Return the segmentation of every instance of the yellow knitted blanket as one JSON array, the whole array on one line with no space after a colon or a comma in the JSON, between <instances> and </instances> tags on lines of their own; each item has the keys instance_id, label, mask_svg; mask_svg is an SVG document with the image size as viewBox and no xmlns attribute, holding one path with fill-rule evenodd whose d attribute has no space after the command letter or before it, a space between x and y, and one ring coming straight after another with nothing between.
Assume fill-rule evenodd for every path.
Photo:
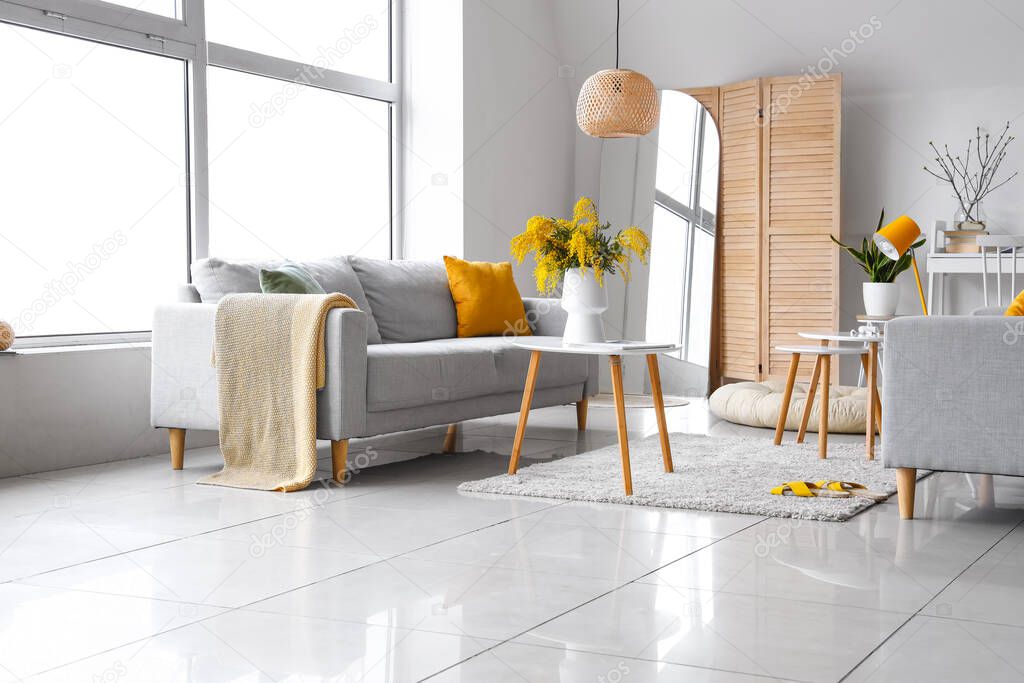
<instances>
[{"instance_id":1,"label":"yellow knitted blanket","mask_svg":"<svg viewBox=\"0 0 1024 683\"><path fill-rule=\"evenodd\" d=\"M322 295L268 294L233 294L222 298L216 313L214 353L219 395L220 443L225 465L221 472L202 478L198 483L250 489L292 491L304 488L313 480L317 467L316 436L316 392L325 385L324 330L328 311L333 308L358 308L348 296L335 293Z\"/></svg>"}]
</instances>

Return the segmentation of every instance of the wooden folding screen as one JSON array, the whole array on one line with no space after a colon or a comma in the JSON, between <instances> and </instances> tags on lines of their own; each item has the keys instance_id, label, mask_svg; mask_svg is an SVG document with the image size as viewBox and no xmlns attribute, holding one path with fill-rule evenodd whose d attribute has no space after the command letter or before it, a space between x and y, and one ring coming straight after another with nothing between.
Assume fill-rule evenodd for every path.
<instances>
[{"instance_id":1,"label":"wooden folding screen","mask_svg":"<svg viewBox=\"0 0 1024 683\"><path fill-rule=\"evenodd\" d=\"M758 79L716 88L703 88L686 91L707 107L718 124L721 140L720 191L711 368L711 388L726 380L758 380L785 375L789 356L773 352L776 345L800 343L799 331L835 329L838 324L839 269L837 252L828 235L839 236L841 104L841 75L818 79L801 76Z\"/></svg>"},{"instance_id":2,"label":"wooden folding screen","mask_svg":"<svg viewBox=\"0 0 1024 683\"><path fill-rule=\"evenodd\" d=\"M762 189L761 276L766 295L761 297L763 374L771 377L786 376L790 355L774 351L777 345L800 342L799 331L836 330L838 324L839 292L839 251L828 237L839 236L841 79L837 78L814 80L804 77L766 78L763 83L765 122L763 129ZM801 373L809 377L812 368L806 366Z\"/></svg>"}]
</instances>

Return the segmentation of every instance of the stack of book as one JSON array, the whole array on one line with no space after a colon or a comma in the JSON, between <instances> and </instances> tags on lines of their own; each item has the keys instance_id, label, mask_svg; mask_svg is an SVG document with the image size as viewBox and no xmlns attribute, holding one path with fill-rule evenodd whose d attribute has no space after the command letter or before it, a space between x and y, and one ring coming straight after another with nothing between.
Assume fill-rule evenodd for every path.
<instances>
[{"instance_id":1,"label":"stack of book","mask_svg":"<svg viewBox=\"0 0 1024 683\"><path fill-rule=\"evenodd\" d=\"M945 249L946 253L980 253L980 248L977 242L977 237L981 235L988 235L987 230L971 229L969 230L962 230L942 231L945 237Z\"/></svg>"}]
</instances>

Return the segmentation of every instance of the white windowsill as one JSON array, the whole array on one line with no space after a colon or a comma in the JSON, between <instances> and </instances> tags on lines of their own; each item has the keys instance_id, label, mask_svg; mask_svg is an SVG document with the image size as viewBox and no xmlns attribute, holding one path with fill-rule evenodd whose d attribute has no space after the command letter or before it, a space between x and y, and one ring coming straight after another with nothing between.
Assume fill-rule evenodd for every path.
<instances>
[{"instance_id":1,"label":"white windowsill","mask_svg":"<svg viewBox=\"0 0 1024 683\"><path fill-rule=\"evenodd\" d=\"M48 346L17 348L4 352L0 352L0 358L5 357L28 356L97 351L120 349L151 349L151 342L119 342L115 343Z\"/></svg>"}]
</instances>

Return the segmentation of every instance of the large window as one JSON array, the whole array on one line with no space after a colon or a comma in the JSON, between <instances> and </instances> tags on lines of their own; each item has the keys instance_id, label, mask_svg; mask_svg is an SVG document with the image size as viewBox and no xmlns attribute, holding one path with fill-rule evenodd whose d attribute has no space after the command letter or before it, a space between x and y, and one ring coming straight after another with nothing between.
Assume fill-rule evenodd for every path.
<instances>
[{"instance_id":1,"label":"large window","mask_svg":"<svg viewBox=\"0 0 1024 683\"><path fill-rule=\"evenodd\" d=\"M389 130L389 107L386 103L218 68L209 69L210 225L210 254L301 259L352 252L382 259L390 255ZM276 102L276 106L265 113L254 114L252 102Z\"/></svg>"},{"instance_id":2,"label":"large window","mask_svg":"<svg viewBox=\"0 0 1024 683\"><path fill-rule=\"evenodd\" d=\"M388 80L390 67L389 0L225 0L206 0L207 33L210 40L255 52L379 80Z\"/></svg>"},{"instance_id":3,"label":"large window","mask_svg":"<svg viewBox=\"0 0 1024 683\"><path fill-rule=\"evenodd\" d=\"M139 331L149 329L152 303L167 298L166 285L185 278L187 227L185 80L185 62L20 27L0 26L0 66L5 94L0 134L2 195L0 232L6 285L0 291L0 318L10 318L18 336Z\"/></svg>"},{"instance_id":4,"label":"large window","mask_svg":"<svg viewBox=\"0 0 1024 683\"><path fill-rule=\"evenodd\" d=\"M174 287L187 279L190 262L203 257L300 259L346 253L392 257L395 135L399 87L394 80L393 0L271 2L267 0L0 0L0 67L4 88L0 103L0 188L0 247L9 286L0 289L0 319L12 320L21 346L146 339L154 304L172 299Z\"/></svg>"}]
</instances>

